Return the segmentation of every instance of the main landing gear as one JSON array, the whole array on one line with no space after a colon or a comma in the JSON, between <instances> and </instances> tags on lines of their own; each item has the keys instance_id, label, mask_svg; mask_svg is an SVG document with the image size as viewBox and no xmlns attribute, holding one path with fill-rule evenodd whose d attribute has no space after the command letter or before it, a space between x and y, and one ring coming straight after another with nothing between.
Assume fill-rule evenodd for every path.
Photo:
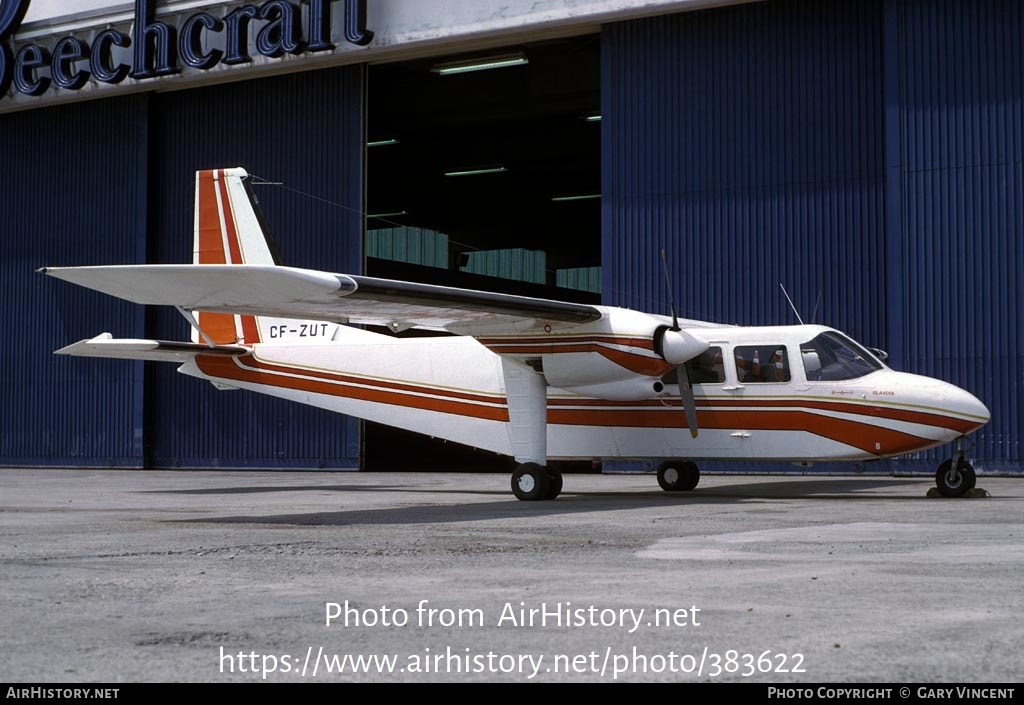
<instances>
[{"instance_id":1,"label":"main landing gear","mask_svg":"<svg viewBox=\"0 0 1024 705\"><path fill-rule=\"evenodd\" d=\"M698 485L700 478L700 471L696 464L690 461L670 460L659 465L657 469L658 482L663 490L671 492L692 490Z\"/></svg>"},{"instance_id":2,"label":"main landing gear","mask_svg":"<svg viewBox=\"0 0 1024 705\"><path fill-rule=\"evenodd\" d=\"M518 465L512 475L511 482L511 488L517 499L525 501L553 500L560 494L563 484L562 474L557 470L536 463L529 462Z\"/></svg>"},{"instance_id":3,"label":"main landing gear","mask_svg":"<svg viewBox=\"0 0 1024 705\"><path fill-rule=\"evenodd\" d=\"M974 469L963 456L962 438L957 441L956 450L952 458L944 461L938 468L936 472L936 484L938 491L943 497L956 498L965 496L969 491L975 488L976 482L976 475Z\"/></svg>"}]
</instances>

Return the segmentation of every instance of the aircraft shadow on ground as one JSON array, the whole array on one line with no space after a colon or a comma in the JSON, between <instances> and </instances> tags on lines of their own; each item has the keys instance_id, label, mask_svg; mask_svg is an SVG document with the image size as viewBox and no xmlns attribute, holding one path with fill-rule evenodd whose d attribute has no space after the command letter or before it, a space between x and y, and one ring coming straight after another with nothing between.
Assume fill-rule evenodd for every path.
<instances>
[{"instance_id":1,"label":"aircraft shadow on ground","mask_svg":"<svg viewBox=\"0 0 1024 705\"><path fill-rule=\"evenodd\" d=\"M264 515L254 514L182 520L188 523L342 526L463 523L468 522L642 509L688 504L721 505L768 502L780 499L798 499L815 501L910 500L925 499L927 481L923 479L837 479L748 483L719 486L682 493L667 493L657 489L626 492L594 491L572 492L570 475L565 493L553 502L521 502L505 491L440 490L436 488L362 487L358 489L413 494L495 496L504 498L497 501L375 508ZM923 492L914 495L881 493L875 491L865 495L862 491L921 484ZM318 486L298 489L323 490L331 487Z\"/></svg>"},{"instance_id":2,"label":"aircraft shadow on ground","mask_svg":"<svg viewBox=\"0 0 1024 705\"><path fill-rule=\"evenodd\" d=\"M262 494L284 492L313 492L317 491L348 492L394 491L403 490L402 485L285 485L283 486L227 487L217 488L198 488L176 489L146 490L139 492L143 494L213 495L256 494Z\"/></svg>"}]
</instances>

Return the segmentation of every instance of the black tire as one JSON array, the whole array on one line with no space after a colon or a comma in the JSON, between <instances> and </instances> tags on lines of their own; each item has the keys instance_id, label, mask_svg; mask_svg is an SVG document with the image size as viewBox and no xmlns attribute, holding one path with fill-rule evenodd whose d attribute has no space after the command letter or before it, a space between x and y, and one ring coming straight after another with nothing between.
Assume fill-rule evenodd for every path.
<instances>
[{"instance_id":1,"label":"black tire","mask_svg":"<svg viewBox=\"0 0 1024 705\"><path fill-rule=\"evenodd\" d=\"M936 486L941 496L952 498L962 497L976 485L976 475L972 466L964 459L960 458L954 471L952 459L944 461L936 471Z\"/></svg>"},{"instance_id":2,"label":"black tire","mask_svg":"<svg viewBox=\"0 0 1024 705\"><path fill-rule=\"evenodd\" d=\"M511 487L514 494L520 501L536 501L546 499L549 492L550 483L547 469L535 463L524 463L517 466L511 477Z\"/></svg>"},{"instance_id":3,"label":"black tire","mask_svg":"<svg viewBox=\"0 0 1024 705\"><path fill-rule=\"evenodd\" d=\"M563 478L561 473L557 470L547 467L548 485L548 490L544 499L549 500L553 500L557 498L562 491L563 483Z\"/></svg>"},{"instance_id":4,"label":"black tire","mask_svg":"<svg viewBox=\"0 0 1024 705\"><path fill-rule=\"evenodd\" d=\"M663 490L672 492L693 490L698 485L700 478L700 471L695 463L688 461L666 461L659 466L657 470L658 483Z\"/></svg>"}]
</instances>

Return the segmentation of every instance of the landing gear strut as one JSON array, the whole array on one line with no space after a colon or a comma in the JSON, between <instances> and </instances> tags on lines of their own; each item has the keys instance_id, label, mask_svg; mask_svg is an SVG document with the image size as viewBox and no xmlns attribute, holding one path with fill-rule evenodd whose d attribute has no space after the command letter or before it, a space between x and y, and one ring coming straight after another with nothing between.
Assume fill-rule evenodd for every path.
<instances>
[{"instance_id":1,"label":"landing gear strut","mask_svg":"<svg viewBox=\"0 0 1024 705\"><path fill-rule=\"evenodd\" d=\"M529 462L518 465L512 475L511 486L514 495L520 500L526 501L553 500L560 494L563 483L561 473L554 469Z\"/></svg>"},{"instance_id":2,"label":"landing gear strut","mask_svg":"<svg viewBox=\"0 0 1024 705\"><path fill-rule=\"evenodd\" d=\"M520 463L513 472L511 479L511 487L514 494L520 501L554 500L562 490L562 477L559 471L547 465L547 384L545 378L530 367L503 357L502 366L509 412L509 424L514 458Z\"/></svg>"},{"instance_id":3,"label":"landing gear strut","mask_svg":"<svg viewBox=\"0 0 1024 705\"><path fill-rule=\"evenodd\" d=\"M663 490L671 492L693 490L700 481L700 471L696 464L690 461L680 461L674 460L662 463L657 469L658 482Z\"/></svg>"},{"instance_id":4,"label":"landing gear strut","mask_svg":"<svg viewBox=\"0 0 1024 705\"><path fill-rule=\"evenodd\" d=\"M962 438L957 441L956 450L952 458L943 462L936 471L936 484L938 491L942 496L952 498L962 497L976 486L976 475L974 469L963 456Z\"/></svg>"}]
</instances>

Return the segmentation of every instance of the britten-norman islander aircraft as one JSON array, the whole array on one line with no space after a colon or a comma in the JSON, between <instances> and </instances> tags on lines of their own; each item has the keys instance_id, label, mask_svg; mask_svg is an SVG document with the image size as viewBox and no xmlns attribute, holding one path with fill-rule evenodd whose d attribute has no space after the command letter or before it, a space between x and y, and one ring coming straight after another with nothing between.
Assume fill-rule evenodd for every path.
<instances>
[{"instance_id":1,"label":"britten-norman islander aircraft","mask_svg":"<svg viewBox=\"0 0 1024 705\"><path fill-rule=\"evenodd\" d=\"M816 325L756 327L727 326L629 310L286 267L278 263L243 168L197 172L193 264L43 268L48 275L140 304L175 306L192 326L192 342L114 338L108 333L64 347L58 354L179 362L179 371L211 382L218 389L239 388L263 393L513 456L518 464L511 478L512 492L521 500L552 500L562 491L562 474L547 465L553 459L659 459L658 482L667 491L693 490L700 478L693 460L864 461L916 452L957 440L956 452L935 472L938 489L944 496L961 496L975 485L975 472L963 456L959 440L990 420L988 408L971 394L946 382L891 370L876 355L836 330ZM451 333L456 336L406 339L356 328L346 324L381 326L396 332L414 327Z\"/></svg>"}]
</instances>

